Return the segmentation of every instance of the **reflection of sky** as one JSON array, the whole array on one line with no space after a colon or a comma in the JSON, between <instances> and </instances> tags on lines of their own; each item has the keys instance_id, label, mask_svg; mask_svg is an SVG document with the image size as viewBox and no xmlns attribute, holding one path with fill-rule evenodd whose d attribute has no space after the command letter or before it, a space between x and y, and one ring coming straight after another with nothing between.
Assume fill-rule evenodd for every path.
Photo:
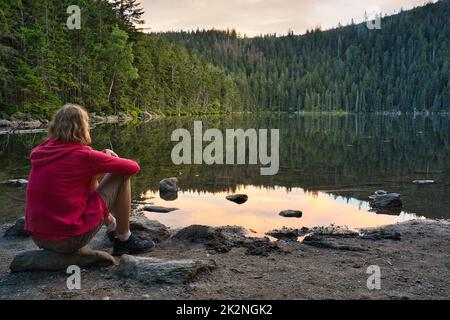
<instances>
[{"instance_id":1,"label":"reflection of sky","mask_svg":"<svg viewBox=\"0 0 450 320\"><path fill-rule=\"evenodd\" d=\"M159 198L159 195L149 191L142 196L157 205L180 208L180 210L169 213L148 213L146 217L156 220L173 228L183 227L194 224L216 226L237 225L254 230L261 236L268 231L286 226L295 228L321 226L333 224L355 228L370 227L391 224L415 218L415 215L403 213L399 216L382 215L370 212L367 202L339 197L335 198L327 193L307 193L298 187L287 193L285 188L265 189L252 186L240 186L236 193L246 193L250 198L244 205L238 205L225 199L227 193L212 193L180 192L177 201L167 202ZM289 209L304 211L301 219L292 218L285 218L278 215L280 211Z\"/></svg>"}]
</instances>

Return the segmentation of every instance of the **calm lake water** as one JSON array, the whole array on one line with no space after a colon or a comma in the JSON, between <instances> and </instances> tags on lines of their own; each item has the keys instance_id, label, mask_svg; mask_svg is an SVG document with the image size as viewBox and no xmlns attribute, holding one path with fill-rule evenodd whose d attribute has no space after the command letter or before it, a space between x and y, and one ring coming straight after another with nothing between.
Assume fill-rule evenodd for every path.
<instances>
[{"instance_id":1,"label":"calm lake water","mask_svg":"<svg viewBox=\"0 0 450 320\"><path fill-rule=\"evenodd\" d=\"M95 128L92 132L95 149L113 148L119 155L137 160L141 166L141 172L133 181L133 198L162 206L177 207L178 211L163 214L147 213L149 218L158 220L171 227L180 227L192 224L220 225L240 225L252 230L259 236L275 228L337 224L354 228L384 225L421 217L436 218L450 218L450 123L448 117L368 116L320 116L291 114L273 115L258 115L241 114L230 116L189 117L164 119L142 125L108 125ZM280 129L280 170L276 176L260 176L260 165L172 165L171 151L175 143L169 140L174 128L185 128L193 132L194 120L202 120L204 129L217 128L221 130L243 128ZM43 134L0 137L0 179L27 178L30 166L28 156L31 148L45 138ZM13 187L0 186L0 222L11 221L24 213L24 190ZM380 189L401 194L404 204L403 212L380 214L371 212L367 201L369 196ZM158 195L159 180L173 176L178 176L180 191L178 199L170 202L162 200ZM228 201L224 197L234 193L246 193L250 200L241 206ZM305 214L299 219L282 218L277 214L284 209L299 209ZM435 179L435 184L418 186L411 182L418 179Z\"/></svg>"}]
</instances>

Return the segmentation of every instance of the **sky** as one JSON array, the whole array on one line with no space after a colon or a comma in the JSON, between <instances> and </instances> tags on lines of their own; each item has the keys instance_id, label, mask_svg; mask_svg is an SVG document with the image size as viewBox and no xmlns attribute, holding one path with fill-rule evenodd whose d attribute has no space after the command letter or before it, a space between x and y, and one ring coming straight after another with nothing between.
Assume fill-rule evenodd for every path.
<instances>
[{"instance_id":1,"label":"sky","mask_svg":"<svg viewBox=\"0 0 450 320\"><path fill-rule=\"evenodd\" d=\"M144 18L146 22L145 26L152 31L171 31L203 29L221 29L234 28L242 35L253 36L270 33L285 34L291 29L296 34L302 34L307 30L319 25L324 29L336 27L338 23L347 24L354 18L355 23L363 21L365 12L370 8L374 6L379 8L383 14L391 14L398 11L402 8L406 10L432 1L420 0L141 0L141 4L146 12Z\"/></svg>"}]
</instances>

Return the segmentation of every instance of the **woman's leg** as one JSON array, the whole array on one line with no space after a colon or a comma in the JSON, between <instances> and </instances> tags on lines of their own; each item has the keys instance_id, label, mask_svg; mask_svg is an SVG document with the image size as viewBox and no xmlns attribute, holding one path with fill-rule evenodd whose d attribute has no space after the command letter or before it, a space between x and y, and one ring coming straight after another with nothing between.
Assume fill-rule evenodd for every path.
<instances>
[{"instance_id":1,"label":"woman's leg","mask_svg":"<svg viewBox=\"0 0 450 320\"><path fill-rule=\"evenodd\" d=\"M112 212L117 221L117 230L118 234L127 234L129 231L129 219L131 211L131 188L130 177L111 174L106 174L99 184L97 190L104 200L110 212ZM106 217L105 222L108 225L111 221L110 217Z\"/></svg>"}]
</instances>

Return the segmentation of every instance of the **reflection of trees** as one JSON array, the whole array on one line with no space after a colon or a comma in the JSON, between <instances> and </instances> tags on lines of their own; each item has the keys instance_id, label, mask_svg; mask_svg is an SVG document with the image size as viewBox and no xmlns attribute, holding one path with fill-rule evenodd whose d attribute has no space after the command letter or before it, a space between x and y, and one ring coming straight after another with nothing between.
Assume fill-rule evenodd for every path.
<instances>
[{"instance_id":1,"label":"reflection of trees","mask_svg":"<svg viewBox=\"0 0 450 320\"><path fill-rule=\"evenodd\" d=\"M280 128L280 170L277 176L260 176L259 166L172 165L170 154L175 143L170 142L170 136L173 130L182 127L192 131L194 118L182 118L164 119L140 126L104 126L93 131L95 147L100 149L113 147L121 156L135 159L141 164L141 173L133 182L136 196L147 190L157 191L160 179L177 175L182 190L206 192L234 191L237 185L254 185L268 188L282 186L288 188L301 187L309 191L330 190L333 194L354 197L364 200L377 188L381 187L404 194L410 206L409 210L425 214L432 212L432 216L443 216L450 206L447 199L450 188L443 185L450 182L450 127L448 119L443 117L429 118L366 116L316 116L280 115L260 116L240 114L232 117L213 117L195 118L203 120L205 128L219 128L223 130L230 128ZM27 156L34 138L29 136L11 137L8 146L0 150L0 178L24 177L29 169ZM422 189L410 184L413 179L432 178L440 183Z\"/></svg>"}]
</instances>

